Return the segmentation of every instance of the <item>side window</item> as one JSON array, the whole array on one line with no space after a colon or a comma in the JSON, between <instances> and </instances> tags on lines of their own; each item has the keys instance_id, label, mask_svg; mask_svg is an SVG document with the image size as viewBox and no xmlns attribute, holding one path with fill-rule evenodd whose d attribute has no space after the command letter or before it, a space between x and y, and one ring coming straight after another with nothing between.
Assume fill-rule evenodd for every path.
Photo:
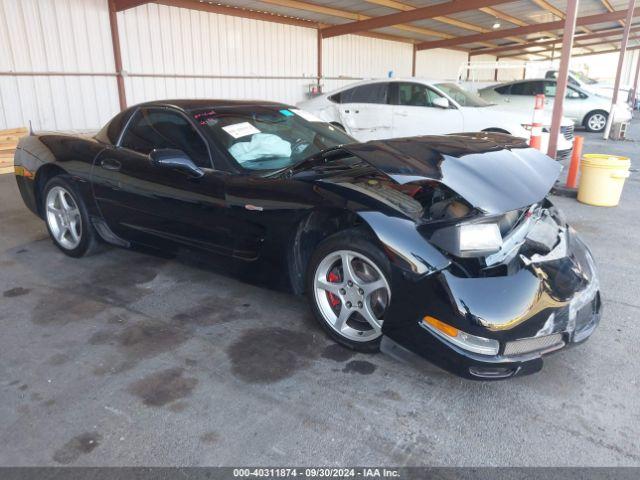
<instances>
[{"instance_id":1,"label":"side window","mask_svg":"<svg viewBox=\"0 0 640 480\"><path fill-rule=\"evenodd\" d=\"M207 168L211 167L208 151L206 145L203 140L191 124L179 113L163 109L143 109L136 113L122 139L121 146L143 154L148 154L154 149L172 148L181 150L187 154L198 166Z\"/></svg>"},{"instance_id":2,"label":"side window","mask_svg":"<svg viewBox=\"0 0 640 480\"><path fill-rule=\"evenodd\" d=\"M95 138L104 143L115 145L126 122L129 118L130 114L130 110L125 110L116 115L112 120L99 131Z\"/></svg>"},{"instance_id":3,"label":"side window","mask_svg":"<svg viewBox=\"0 0 640 480\"><path fill-rule=\"evenodd\" d=\"M566 98L569 99L581 99L586 97L586 96L577 90L569 86L567 88Z\"/></svg>"},{"instance_id":4,"label":"side window","mask_svg":"<svg viewBox=\"0 0 640 480\"><path fill-rule=\"evenodd\" d=\"M332 95L328 97L328 101L329 100L335 103L342 103L341 97L342 93L343 92L339 92L337 93Z\"/></svg>"},{"instance_id":5,"label":"side window","mask_svg":"<svg viewBox=\"0 0 640 480\"><path fill-rule=\"evenodd\" d=\"M388 83L375 83L360 86L341 92L340 99L340 103L361 103L384 104L388 104Z\"/></svg>"},{"instance_id":6,"label":"side window","mask_svg":"<svg viewBox=\"0 0 640 480\"><path fill-rule=\"evenodd\" d=\"M529 81L525 82L517 83L511 86L510 95L518 95L531 96L544 93L544 82L540 81Z\"/></svg>"},{"instance_id":7,"label":"side window","mask_svg":"<svg viewBox=\"0 0 640 480\"><path fill-rule=\"evenodd\" d=\"M432 107L434 99L442 97L441 95L430 89L425 85L413 83L398 83L398 105L411 106Z\"/></svg>"},{"instance_id":8,"label":"side window","mask_svg":"<svg viewBox=\"0 0 640 480\"><path fill-rule=\"evenodd\" d=\"M502 94L509 94L512 86L511 84L508 84L494 89L497 93Z\"/></svg>"},{"instance_id":9,"label":"side window","mask_svg":"<svg viewBox=\"0 0 640 480\"><path fill-rule=\"evenodd\" d=\"M546 97L555 97L557 85L556 82L545 82L544 87L544 92L543 92Z\"/></svg>"}]
</instances>

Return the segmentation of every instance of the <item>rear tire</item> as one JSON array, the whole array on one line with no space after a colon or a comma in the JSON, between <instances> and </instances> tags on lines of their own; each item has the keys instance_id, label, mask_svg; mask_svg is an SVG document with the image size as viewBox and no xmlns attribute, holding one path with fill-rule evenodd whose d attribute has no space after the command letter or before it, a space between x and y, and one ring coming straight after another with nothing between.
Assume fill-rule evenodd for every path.
<instances>
[{"instance_id":1,"label":"rear tire","mask_svg":"<svg viewBox=\"0 0 640 480\"><path fill-rule=\"evenodd\" d=\"M592 132L601 132L605 129L608 118L608 113L601 111L590 112L585 118L584 125L587 131Z\"/></svg>"},{"instance_id":2,"label":"rear tire","mask_svg":"<svg viewBox=\"0 0 640 480\"><path fill-rule=\"evenodd\" d=\"M309 301L315 317L328 335L337 342L351 349L363 352L378 352L382 334L382 324L391 299L390 278L390 265L386 256L376 244L367 238L366 233L356 228L332 235L320 243L313 253L308 266L306 286ZM347 263L351 268L344 268Z\"/></svg>"},{"instance_id":3,"label":"rear tire","mask_svg":"<svg viewBox=\"0 0 640 480\"><path fill-rule=\"evenodd\" d=\"M67 175L59 175L52 178L46 183L41 197L43 202L42 209L48 232L53 242L62 252L71 257L77 258L94 253L98 247L98 240L97 235L90 221L87 209L84 202Z\"/></svg>"}]
</instances>

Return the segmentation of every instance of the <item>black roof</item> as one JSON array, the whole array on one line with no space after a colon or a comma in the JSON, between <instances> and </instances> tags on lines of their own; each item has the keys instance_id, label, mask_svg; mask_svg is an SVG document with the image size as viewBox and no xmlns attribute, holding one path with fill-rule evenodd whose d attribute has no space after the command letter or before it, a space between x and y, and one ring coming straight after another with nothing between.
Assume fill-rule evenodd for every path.
<instances>
[{"instance_id":1,"label":"black roof","mask_svg":"<svg viewBox=\"0 0 640 480\"><path fill-rule=\"evenodd\" d=\"M211 99L173 99L169 100L159 100L147 102L136 105L130 108L143 106L147 107L152 106L169 107L175 107L186 111L190 111L211 108L236 107L263 106L277 107L278 108L289 107L286 104L261 100L233 100Z\"/></svg>"}]
</instances>

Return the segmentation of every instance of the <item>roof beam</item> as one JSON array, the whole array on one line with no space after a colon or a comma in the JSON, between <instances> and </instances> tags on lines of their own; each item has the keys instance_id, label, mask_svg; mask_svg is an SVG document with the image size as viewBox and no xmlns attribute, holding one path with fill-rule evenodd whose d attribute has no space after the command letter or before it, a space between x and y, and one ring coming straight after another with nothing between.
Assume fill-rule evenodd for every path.
<instances>
[{"instance_id":1,"label":"roof beam","mask_svg":"<svg viewBox=\"0 0 640 480\"><path fill-rule=\"evenodd\" d=\"M514 44L493 48L472 50L468 53L472 56L487 54L493 54L518 50L525 48L541 47L561 43L562 38L544 41L532 41L525 44ZM597 31L587 34L576 35L574 38L574 42L597 38L609 37L623 34L623 28L616 28L614 29L610 29ZM640 26L631 27L631 32L640 31Z\"/></svg>"},{"instance_id":2,"label":"roof beam","mask_svg":"<svg viewBox=\"0 0 640 480\"><path fill-rule=\"evenodd\" d=\"M237 17L252 19L305 27L312 28L319 28L320 24L312 21L287 17L280 15L241 8L214 4L197 0L114 0L116 11L122 11L151 3L182 8L226 15Z\"/></svg>"},{"instance_id":3,"label":"roof beam","mask_svg":"<svg viewBox=\"0 0 640 480\"><path fill-rule=\"evenodd\" d=\"M540 7L556 16L560 19L565 19L566 16L564 12L548 2L547 0L532 0L536 5L540 6ZM582 32L590 33L591 31L585 27L581 27Z\"/></svg>"},{"instance_id":4,"label":"roof beam","mask_svg":"<svg viewBox=\"0 0 640 480\"><path fill-rule=\"evenodd\" d=\"M610 0L600 0L600 4L601 2L605 9L606 8L608 12L615 12L615 10L609 1ZM618 22L620 25L620 26L624 27L624 20L618 20Z\"/></svg>"},{"instance_id":5,"label":"roof beam","mask_svg":"<svg viewBox=\"0 0 640 480\"><path fill-rule=\"evenodd\" d=\"M592 52L572 55L572 59L574 57L579 57L596 55L612 53L618 53L620 52L619 48L615 48L617 49L612 49ZM640 45L638 46L629 47L625 50L629 51L630 50L636 50L640 49Z\"/></svg>"},{"instance_id":6,"label":"roof beam","mask_svg":"<svg viewBox=\"0 0 640 480\"><path fill-rule=\"evenodd\" d=\"M298 19L273 13L263 12L243 8L212 4L205 2L201 2L198 0L152 0L145 3L154 3L182 8L245 18L299 26L311 28L319 28L319 23L303 19Z\"/></svg>"},{"instance_id":7,"label":"roof beam","mask_svg":"<svg viewBox=\"0 0 640 480\"><path fill-rule=\"evenodd\" d=\"M498 39L516 35L525 35L550 30L559 30L564 28L564 20L534 24L481 34L471 35L450 39L426 42L421 43L417 45L418 50L438 48L445 48L479 42ZM627 12L624 10L617 11L581 17L577 19L578 26L587 25L616 21L626 17ZM640 16L640 8L635 8L633 12L633 16Z\"/></svg>"},{"instance_id":8,"label":"roof beam","mask_svg":"<svg viewBox=\"0 0 640 480\"><path fill-rule=\"evenodd\" d=\"M297 0L258 0L264 3L274 5L333 16L335 17L358 21L370 19L372 17L358 13L346 10L329 7ZM394 28L401 30L428 36L434 36L440 38L454 38L454 36L434 30L410 25L395 25Z\"/></svg>"},{"instance_id":9,"label":"roof beam","mask_svg":"<svg viewBox=\"0 0 640 480\"><path fill-rule=\"evenodd\" d=\"M562 11L545 0L532 0L533 2L534 3L543 9L553 14L559 18L563 20L565 15L563 11Z\"/></svg>"},{"instance_id":10,"label":"roof beam","mask_svg":"<svg viewBox=\"0 0 640 480\"><path fill-rule=\"evenodd\" d=\"M478 9L484 13L485 13L501 19L518 26L525 26L529 24L519 19L496 9L489 7L482 7Z\"/></svg>"},{"instance_id":11,"label":"roof beam","mask_svg":"<svg viewBox=\"0 0 640 480\"><path fill-rule=\"evenodd\" d=\"M432 17L432 20L449 25L455 26L462 29L473 31L480 33L485 33L491 31L491 30L481 26L445 16ZM366 2L387 7L388 8L404 11L410 11L415 10L416 7L396 0L365 0ZM511 38L511 40L517 42L522 43L526 40L516 37Z\"/></svg>"},{"instance_id":12,"label":"roof beam","mask_svg":"<svg viewBox=\"0 0 640 480\"><path fill-rule=\"evenodd\" d=\"M610 39L602 40L598 40L594 42L584 43L576 43L576 39L574 38L573 48L587 49L594 46L611 44L618 47L617 42L621 42L621 39L614 40ZM502 58L506 58L523 55L524 54L536 54L554 50L554 48L546 48L542 50L538 50L530 52L522 50L518 50L517 52L509 53L501 55ZM631 40L636 40L639 38L634 36Z\"/></svg>"},{"instance_id":13,"label":"roof beam","mask_svg":"<svg viewBox=\"0 0 640 480\"><path fill-rule=\"evenodd\" d=\"M608 0L601 0L602 5L607 9L607 11L611 12L615 11L615 10ZM624 26L624 22L623 20L619 20L618 22L623 28Z\"/></svg>"},{"instance_id":14,"label":"roof beam","mask_svg":"<svg viewBox=\"0 0 640 480\"><path fill-rule=\"evenodd\" d=\"M494 8L488 7L485 7L478 9L484 13L485 13L518 26L528 26L528 23ZM545 31L543 32L539 32L551 38L558 38L558 36L550 32Z\"/></svg>"},{"instance_id":15,"label":"roof beam","mask_svg":"<svg viewBox=\"0 0 640 480\"><path fill-rule=\"evenodd\" d=\"M139 6L151 2L151 0L114 0L113 3L115 7L116 12L125 10Z\"/></svg>"},{"instance_id":16,"label":"roof beam","mask_svg":"<svg viewBox=\"0 0 640 480\"><path fill-rule=\"evenodd\" d=\"M311 28L319 29L328 25L308 20L289 17L280 14L222 5L194 0L115 0L116 10L121 11L150 3L158 4L237 17ZM363 32L358 35L374 38L412 44L416 42L411 38L376 32ZM439 34L442 38L454 38L443 33L406 25L397 27L401 29L405 26L406 30L425 35L435 36ZM466 51L466 49L453 47L453 49ZM353 15L359 15L352 12L344 12ZM295 0L287 0L292 2ZM301 4L304 2L296 2Z\"/></svg>"},{"instance_id":17,"label":"roof beam","mask_svg":"<svg viewBox=\"0 0 640 480\"><path fill-rule=\"evenodd\" d=\"M434 17L433 20L465 29L481 33L487 30L480 26L472 24L448 17L441 16L439 17ZM416 9L416 7L394 0L365 0L366 2L386 7L392 9L403 11L411 11Z\"/></svg>"},{"instance_id":18,"label":"roof beam","mask_svg":"<svg viewBox=\"0 0 640 480\"><path fill-rule=\"evenodd\" d=\"M512 0L466 0L464 1L452 1L424 7L416 8L412 10L400 12L345 24L328 27L321 30L323 37L326 38L397 25L409 22L437 17L493 5L511 2Z\"/></svg>"}]
</instances>

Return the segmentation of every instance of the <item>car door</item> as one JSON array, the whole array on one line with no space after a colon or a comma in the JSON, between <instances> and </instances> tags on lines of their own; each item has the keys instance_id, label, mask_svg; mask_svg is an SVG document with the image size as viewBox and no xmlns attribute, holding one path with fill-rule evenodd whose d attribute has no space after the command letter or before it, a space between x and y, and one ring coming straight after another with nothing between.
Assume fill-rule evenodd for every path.
<instances>
[{"instance_id":1,"label":"car door","mask_svg":"<svg viewBox=\"0 0 640 480\"><path fill-rule=\"evenodd\" d=\"M113 232L126 239L148 244L160 244L164 247L182 245L202 248L224 254L230 253L228 232L226 226L225 199L225 180L228 175L212 168L209 145L186 116L177 110L156 107L139 109L132 117L120 138L119 145L105 150L95 160L92 172L92 181L95 199L103 217ZM153 164L149 155L153 149L177 149L186 153L201 170L202 175L198 177L187 172Z\"/></svg>"},{"instance_id":2,"label":"car door","mask_svg":"<svg viewBox=\"0 0 640 480\"><path fill-rule=\"evenodd\" d=\"M571 119L574 123L579 124L586 113L585 108L587 96L578 90L568 85L566 91L565 100L563 104L563 116ZM554 81L545 81L544 91L545 97L545 109L552 110L556 94L557 83Z\"/></svg>"},{"instance_id":3,"label":"car door","mask_svg":"<svg viewBox=\"0 0 640 480\"><path fill-rule=\"evenodd\" d=\"M501 109L508 108L509 104L511 100L510 95L511 84L504 85L485 88L478 91L479 95L486 100L499 106Z\"/></svg>"},{"instance_id":4,"label":"car door","mask_svg":"<svg viewBox=\"0 0 640 480\"><path fill-rule=\"evenodd\" d=\"M347 132L361 142L372 140L388 138L392 137L392 124L391 120L393 108L389 103L389 82L376 82L357 86L341 92L339 98L334 96L339 103L338 108L341 121Z\"/></svg>"},{"instance_id":5,"label":"car door","mask_svg":"<svg viewBox=\"0 0 640 480\"><path fill-rule=\"evenodd\" d=\"M393 137L401 137L462 132L464 129L462 112L438 92L424 84L412 82L393 82L392 87L392 100L394 104L393 113ZM446 101L447 107L438 106L438 98L441 102Z\"/></svg>"},{"instance_id":6,"label":"car door","mask_svg":"<svg viewBox=\"0 0 640 480\"><path fill-rule=\"evenodd\" d=\"M544 93L544 87L545 81L541 80L528 80L512 84L507 97L508 99L508 108L521 112L533 114L535 103L535 96ZM553 104L552 100L547 99L547 104L545 107L553 108Z\"/></svg>"}]
</instances>

